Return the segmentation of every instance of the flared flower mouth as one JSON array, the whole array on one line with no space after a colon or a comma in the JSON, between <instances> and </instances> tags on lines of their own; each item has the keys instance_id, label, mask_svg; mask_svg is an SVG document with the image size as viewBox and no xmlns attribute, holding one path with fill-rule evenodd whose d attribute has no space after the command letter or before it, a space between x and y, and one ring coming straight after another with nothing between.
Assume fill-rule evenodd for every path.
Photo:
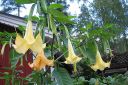
<instances>
[{"instance_id":1,"label":"flared flower mouth","mask_svg":"<svg viewBox=\"0 0 128 85\"><path fill-rule=\"evenodd\" d=\"M32 69L36 71L40 71L42 69L46 66L53 66L53 62L55 61L47 59L44 54L44 53L43 49L40 53L39 52L32 64L28 63L28 64Z\"/></svg>"},{"instance_id":2,"label":"flared flower mouth","mask_svg":"<svg viewBox=\"0 0 128 85\"><path fill-rule=\"evenodd\" d=\"M65 63L68 64L74 64L80 61L82 59L80 57L76 56L72 57L67 57Z\"/></svg>"},{"instance_id":3,"label":"flared flower mouth","mask_svg":"<svg viewBox=\"0 0 128 85\"><path fill-rule=\"evenodd\" d=\"M92 64L91 67L94 71L100 70L103 71L104 69L108 67L109 69L111 62L109 61L110 62L105 62L103 61L99 52L99 50L97 50L96 58L96 62L93 66Z\"/></svg>"},{"instance_id":4,"label":"flared flower mouth","mask_svg":"<svg viewBox=\"0 0 128 85\"><path fill-rule=\"evenodd\" d=\"M28 49L30 47L28 43L27 45L26 39L25 41L18 33L16 37L15 44L13 46L15 50L19 53L21 53L25 54L25 53Z\"/></svg>"}]
</instances>

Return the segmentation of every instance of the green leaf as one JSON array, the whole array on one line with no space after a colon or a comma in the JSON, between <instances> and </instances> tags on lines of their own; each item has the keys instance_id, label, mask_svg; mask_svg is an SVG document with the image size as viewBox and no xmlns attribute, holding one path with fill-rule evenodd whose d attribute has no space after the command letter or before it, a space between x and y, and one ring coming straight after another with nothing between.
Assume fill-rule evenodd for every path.
<instances>
[{"instance_id":1,"label":"green leaf","mask_svg":"<svg viewBox=\"0 0 128 85\"><path fill-rule=\"evenodd\" d=\"M41 75L41 72L37 72L33 71L32 73L28 75L24 78L21 78L26 81L26 80L30 82L29 83L28 85L34 85L35 84L40 85L41 83L41 78L43 78L45 77Z\"/></svg>"},{"instance_id":2,"label":"green leaf","mask_svg":"<svg viewBox=\"0 0 128 85\"><path fill-rule=\"evenodd\" d=\"M97 48L94 41L89 41L88 43L87 41L85 53L86 54L88 59L89 59L89 62L90 64L94 64L96 59L96 52Z\"/></svg>"},{"instance_id":3,"label":"green leaf","mask_svg":"<svg viewBox=\"0 0 128 85\"><path fill-rule=\"evenodd\" d=\"M64 13L54 9L50 9L52 10L49 10L50 14L54 16L55 17L65 17L67 15L64 15Z\"/></svg>"},{"instance_id":4,"label":"green leaf","mask_svg":"<svg viewBox=\"0 0 128 85\"><path fill-rule=\"evenodd\" d=\"M32 21L34 21L38 22L39 20L40 19L36 16L32 16Z\"/></svg>"},{"instance_id":5,"label":"green leaf","mask_svg":"<svg viewBox=\"0 0 128 85\"><path fill-rule=\"evenodd\" d=\"M90 82L89 85L95 85L96 79L94 78L92 78L88 81Z\"/></svg>"},{"instance_id":6,"label":"green leaf","mask_svg":"<svg viewBox=\"0 0 128 85\"><path fill-rule=\"evenodd\" d=\"M84 58L87 58L87 56L84 51L85 49L86 48L79 47L79 49Z\"/></svg>"},{"instance_id":7,"label":"green leaf","mask_svg":"<svg viewBox=\"0 0 128 85\"><path fill-rule=\"evenodd\" d=\"M41 7L44 13L48 12L47 11L47 7L46 0L41 0Z\"/></svg>"},{"instance_id":8,"label":"green leaf","mask_svg":"<svg viewBox=\"0 0 128 85\"><path fill-rule=\"evenodd\" d=\"M53 75L57 81L56 81L58 85L73 85L73 82L68 73L64 68L55 68L54 72L53 70Z\"/></svg>"},{"instance_id":9,"label":"green leaf","mask_svg":"<svg viewBox=\"0 0 128 85\"><path fill-rule=\"evenodd\" d=\"M53 17L50 15L49 16L50 22L50 26L53 33L53 34L57 35L56 25L55 25Z\"/></svg>"},{"instance_id":10,"label":"green leaf","mask_svg":"<svg viewBox=\"0 0 128 85\"><path fill-rule=\"evenodd\" d=\"M68 39L69 37L70 39L69 32L66 26L64 25L65 30L66 34L66 36Z\"/></svg>"},{"instance_id":11,"label":"green leaf","mask_svg":"<svg viewBox=\"0 0 128 85\"><path fill-rule=\"evenodd\" d=\"M87 30L91 29L93 25L91 24L93 23L88 23L90 24L87 24L86 28Z\"/></svg>"},{"instance_id":12,"label":"green leaf","mask_svg":"<svg viewBox=\"0 0 128 85\"><path fill-rule=\"evenodd\" d=\"M55 17L55 19L59 22L64 23L67 24L65 23L72 24L76 24L72 21L71 20L68 16L64 16L66 17Z\"/></svg>"},{"instance_id":13,"label":"green leaf","mask_svg":"<svg viewBox=\"0 0 128 85\"><path fill-rule=\"evenodd\" d=\"M18 29L22 32L25 31L25 26L19 25Z\"/></svg>"},{"instance_id":14,"label":"green leaf","mask_svg":"<svg viewBox=\"0 0 128 85\"><path fill-rule=\"evenodd\" d=\"M64 7L60 4L52 4L47 8L50 9L55 9L62 8Z\"/></svg>"},{"instance_id":15,"label":"green leaf","mask_svg":"<svg viewBox=\"0 0 128 85\"><path fill-rule=\"evenodd\" d=\"M70 20L74 18L74 16L66 16L64 13L54 9L50 9L49 12L58 22L64 23L68 23L73 24L73 22L74 21Z\"/></svg>"},{"instance_id":16,"label":"green leaf","mask_svg":"<svg viewBox=\"0 0 128 85\"><path fill-rule=\"evenodd\" d=\"M19 4L26 4L35 3L37 1L35 0L16 0L16 3Z\"/></svg>"}]
</instances>

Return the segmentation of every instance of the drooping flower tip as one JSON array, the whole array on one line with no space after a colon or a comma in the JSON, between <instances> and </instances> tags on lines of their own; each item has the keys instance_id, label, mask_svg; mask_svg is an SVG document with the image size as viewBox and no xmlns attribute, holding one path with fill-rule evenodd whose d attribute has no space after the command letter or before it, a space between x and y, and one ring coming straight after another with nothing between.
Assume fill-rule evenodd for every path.
<instances>
[{"instance_id":1,"label":"drooping flower tip","mask_svg":"<svg viewBox=\"0 0 128 85\"><path fill-rule=\"evenodd\" d=\"M109 68L110 68L111 62L110 61L106 63L105 66Z\"/></svg>"}]
</instances>

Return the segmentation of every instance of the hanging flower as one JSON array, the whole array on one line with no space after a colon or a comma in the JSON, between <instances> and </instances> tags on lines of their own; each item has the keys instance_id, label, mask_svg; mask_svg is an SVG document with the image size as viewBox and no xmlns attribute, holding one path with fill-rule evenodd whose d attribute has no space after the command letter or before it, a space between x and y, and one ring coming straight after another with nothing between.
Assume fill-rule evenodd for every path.
<instances>
[{"instance_id":1,"label":"hanging flower","mask_svg":"<svg viewBox=\"0 0 128 85\"><path fill-rule=\"evenodd\" d=\"M45 57L44 53L43 49L40 53L39 52L32 64L28 63L28 64L33 70L38 71L39 71L46 66L53 66L53 60L49 60Z\"/></svg>"},{"instance_id":2,"label":"hanging flower","mask_svg":"<svg viewBox=\"0 0 128 85\"><path fill-rule=\"evenodd\" d=\"M68 57L66 59L65 63L68 64L73 64L74 66L74 71L76 71L76 63L80 61L81 59L81 58L77 56L74 52L70 39L68 39Z\"/></svg>"},{"instance_id":3,"label":"hanging flower","mask_svg":"<svg viewBox=\"0 0 128 85\"><path fill-rule=\"evenodd\" d=\"M42 47L44 49L46 47L46 43L43 43L42 40L40 33L36 36L35 42L30 46L30 48L33 52L38 53L42 51Z\"/></svg>"},{"instance_id":4,"label":"hanging flower","mask_svg":"<svg viewBox=\"0 0 128 85\"><path fill-rule=\"evenodd\" d=\"M103 70L107 67L109 68L110 67L110 63L112 62L107 62L107 63L103 61L99 52L99 50L97 50L96 59L96 63L90 67L95 71L99 70L98 69L102 71Z\"/></svg>"},{"instance_id":5,"label":"hanging flower","mask_svg":"<svg viewBox=\"0 0 128 85\"><path fill-rule=\"evenodd\" d=\"M19 34L17 34L15 42L15 46L14 44L13 46L18 53L26 54L24 53L29 49L30 49L35 52L37 53L41 51L41 49L45 47L45 44L42 43L42 39L40 35L40 32L37 36L35 40L32 29L32 23L33 22L29 21L28 22L26 29L25 35L23 39Z\"/></svg>"},{"instance_id":6,"label":"hanging flower","mask_svg":"<svg viewBox=\"0 0 128 85\"><path fill-rule=\"evenodd\" d=\"M30 21L29 20L26 28L26 32L24 38L28 44L33 44L35 41L32 28L32 22Z\"/></svg>"}]
</instances>

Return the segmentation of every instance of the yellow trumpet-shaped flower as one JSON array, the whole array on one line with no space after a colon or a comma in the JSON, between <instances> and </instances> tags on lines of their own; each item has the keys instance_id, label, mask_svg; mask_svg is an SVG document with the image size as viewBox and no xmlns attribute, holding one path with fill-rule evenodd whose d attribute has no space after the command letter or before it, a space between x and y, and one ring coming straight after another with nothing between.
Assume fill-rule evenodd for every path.
<instances>
[{"instance_id":1,"label":"yellow trumpet-shaped flower","mask_svg":"<svg viewBox=\"0 0 128 85\"><path fill-rule=\"evenodd\" d=\"M32 23L33 22L29 21L28 22L26 29L25 35L23 39L19 34L17 34L15 42L15 46L14 44L13 46L18 53L23 53L23 54L29 49L30 49L35 52L37 53L41 51L41 49L45 47L45 44L43 44L42 39L40 35L40 33L36 36L36 40L34 37L32 29Z\"/></svg>"},{"instance_id":2,"label":"yellow trumpet-shaped flower","mask_svg":"<svg viewBox=\"0 0 128 85\"><path fill-rule=\"evenodd\" d=\"M43 49L36 57L32 64L28 63L29 66L36 71L39 71L46 66L53 66L53 60L49 60L45 57Z\"/></svg>"},{"instance_id":3,"label":"yellow trumpet-shaped flower","mask_svg":"<svg viewBox=\"0 0 128 85\"><path fill-rule=\"evenodd\" d=\"M74 52L70 39L68 39L68 57L66 59L65 63L68 64L75 64L81 60L81 58L77 56Z\"/></svg>"},{"instance_id":4,"label":"yellow trumpet-shaped flower","mask_svg":"<svg viewBox=\"0 0 128 85\"><path fill-rule=\"evenodd\" d=\"M99 52L99 50L97 50L96 59L96 63L90 67L95 71L99 70L98 69L102 71L103 70L107 67L109 68L110 67L110 63L112 62L107 62L107 63L103 61Z\"/></svg>"},{"instance_id":5,"label":"yellow trumpet-shaped flower","mask_svg":"<svg viewBox=\"0 0 128 85\"><path fill-rule=\"evenodd\" d=\"M35 41L30 47L31 50L37 53L41 52L42 51L42 47L43 49L46 47L46 43L43 44L42 39L40 34L39 33L36 37Z\"/></svg>"},{"instance_id":6,"label":"yellow trumpet-shaped flower","mask_svg":"<svg viewBox=\"0 0 128 85\"><path fill-rule=\"evenodd\" d=\"M42 39L40 35L40 33L36 36L36 40L34 37L32 29L32 23L33 22L29 21L28 22L26 29L25 35L23 39L19 34L17 34L15 42L15 46L14 44L13 46L18 53L22 53L25 54L25 52L29 49L30 49L35 52L37 53L41 51L41 49L45 47L45 44L43 44Z\"/></svg>"}]
</instances>

